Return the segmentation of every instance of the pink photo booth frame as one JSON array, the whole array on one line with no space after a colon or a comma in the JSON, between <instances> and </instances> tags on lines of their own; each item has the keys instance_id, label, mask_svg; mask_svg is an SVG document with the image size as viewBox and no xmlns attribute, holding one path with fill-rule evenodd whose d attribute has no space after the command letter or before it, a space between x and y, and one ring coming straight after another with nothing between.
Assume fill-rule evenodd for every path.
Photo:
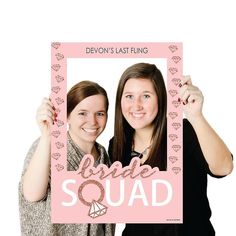
<instances>
[{"instance_id":1,"label":"pink photo booth frame","mask_svg":"<svg viewBox=\"0 0 236 236\"><path fill-rule=\"evenodd\" d=\"M51 99L56 109L58 115L57 120L52 129L51 138L51 180L52 198L51 209L52 207L51 218L53 223L116 223L120 222L131 223L182 223L183 216L183 188L182 177L183 173L182 152L182 112L180 104L178 100L178 87L182 73L182 43L61 43L55 42L51 44ZM80 164L81 168L77 171L67 171L67 118L66 114L67 94L67 60L73 58L151 58L162 58L167 60L167 79L166 83L168 96L167 119L167 171L160 171L156 168L152 168L146 165L140 166L139 159L134 159L131 164L127 167L122 168L121 163L115 163L109 168L100 164L97 168L93 168L93 159L90 155L86 155ZM101 168L104 174L102 178L100 172ZM93 54L89 49L93 49ZM142 53L137 53L137 50Z\"/></svg>"}]
</instances>

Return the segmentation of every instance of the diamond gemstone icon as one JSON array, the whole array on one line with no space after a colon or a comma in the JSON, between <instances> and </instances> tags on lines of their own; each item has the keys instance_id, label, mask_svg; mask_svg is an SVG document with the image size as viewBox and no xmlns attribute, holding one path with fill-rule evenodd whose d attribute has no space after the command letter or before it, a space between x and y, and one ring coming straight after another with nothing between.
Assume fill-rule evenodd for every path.
<instances>
[{"instance_id":1,"label":"diamond gemstone icon","mask_svg":"<svg viewBox=\"0 0 236 236\"><path fill-rule=\"evenodd\" d=\"M171 141L174 141L179 137L175 134L169 134L169 139L170 137Z\"/></svg>"},{"instance_id":2,"label":"diamond gemstone icon","mask_svg":"<svg viewBox=\"0 0 236 236\"><path fill-rule=\"evenodd\" d=\"M61 43L57 42L53 42L51 45L53 48L58 49L60 47Z\"/></svg>"},{"instance_id":3,"label":"diamond gemstone icon","mask_svg":"<svg viewBox=\"0 0 236 236\"><path fill-rule=\"evenodd\" d=\"M178 69L173 67L170 67L169 70L169 72L173 75L178 72Z\"/></svg>"},{"instance_id":4,"label":"diamond gemstone icon","mask_svg":"<svg viewBox=\"0 0 236 236\"><path fill-rule=\"evenodd\" d=\"M60 53L58 53L55 55L58 61L63 59L64 57L64 55Z\"/></svg>"},{"instance_id":5,"label":"diamond gemstone icon","mask_svg":"<svg viewBox=\"0 0 236 236\"><path fill-rule=\"evenodd\" d=\"M169 116L173 119L175 119L178 115L178 113L176 112L169 112Z\"/></svg>"},{"instance_id":6,"label":"diamond gemstone icon","mask_svg":"<svg viewBox=\"0 0 236 236\"><path fill-rule=\"evenodd\" d=\"M180 150L181 146L179 145L172 145L172 149L176 152Z\"/></svg>"},{"instance_id":7,"label":"diamond gemstone icon","mask_svg":"<svg viewBox=\"0 0 236 236\"><path fill-rule=\"evenodd\" d=\"M78 190L78 197L81 202L85 205L90 207L89 211L88 212L88 216L92 217L90 218L95 218L103 215L107 213L107 206L104 205L100 202L104 199L105 191L103 185L99 182L95 180L85 180L80 186ZM91 199L91 201L87 201L84 197L82 193L83 190L85 186L89 185L92 184L96 186L100 191L100 196L96 199L98 200L94 200L94 198Z\"/></svg>"},{"instance_id":8,"label":"diamond gemstone icon","mask_svg":"<svg viewBox=\"0 0 236 236\"><path fill-rule=\"evenodd\" d=\"M173 163L175 163L178 159L178 157L174 156L169 156L169 160Z\"/></svg>"},{"instance_id":9,"label":"diamond gemstone icon","mask_svg":"<svg viewBox=\"0 0 236 236\"><path fill-rule=\"evenodd\" d=\"M181 168L179 167L173 167L172 170L176 175L181 171Z\"/></svg>"},{"instance_id":10,"label":"diamond gemstone icon","mask_svg":"<svg viewBox=\"0 0 236 236\"><path fill-rule=\"evenodd\" d=\"M170 45L169 48L169 50L173 53L178 50L178 47L175 45Z\"/></svg>"},{"instance_id":11,"label":"diamond gemstone icon","mask_svg":"<svg viewBox=\"0 0 236 236\"><path fill-rule=\"evenodd\" d=\"M107 207L99 202L94 200L93 200L91 204L90 209L88 214L91 218L95 218L103 215L106 214L107 210Z\"/></svg>"},{"instance_id":12,"label":"diamond gemstone icon","mask_svg":"<svg viewBox=\"0 0 236 236\"><path fill-rule=\"evenodd\" d=\"M173 97L177 94L178 94L177 90L170 90L168 91L171 96Z\"/></svg>"},{"instance_id":13,"label":"diamond gemstone icon","mask_svg":"<svg viewBox=\"0 0 236 236\"><path fill-rule=\"evenodd\" d=\"M180 78L173 78L172 81L176 87L178 84L179 86L180 80L181 82Z\"/></svg>"},{"instance_id":14,"label":"diamond gemstone icon","mask_svg":"<svg viewBox=\"0 0 236 236\"><path fill-rule=\"evenodd\" d=\"M51 89L54 93L58 93L59 92L61 88L58 86L53 86L55 87L51 87L53 88Z\"/></svg>"},{"instance_id":15,"label":"diamond gemstone icon","mask_svg":"<svg viewBox=\"0 0 236 236\"><path fill-rule=\"evenodd\" d=\"M177 56L173 56L172 59L175 63L178 63L181 59L181 57Z\"/></svg>"}]
</instances>

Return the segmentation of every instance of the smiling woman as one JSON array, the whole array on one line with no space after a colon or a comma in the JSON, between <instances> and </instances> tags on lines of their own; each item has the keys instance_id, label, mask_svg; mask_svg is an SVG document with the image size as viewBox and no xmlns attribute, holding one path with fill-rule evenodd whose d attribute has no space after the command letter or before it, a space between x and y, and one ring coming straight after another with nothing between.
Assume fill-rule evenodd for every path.
<instances>
[{"instance_id":1,"label":"smiling woman","mask_svg":"<svg viewBox=\"0 0 236 236\"><path fill-rule=\"evenodd\" d=\"M116 98L115 123L115 129L114 138L110 147L110 156L120 161L125 165L129 164L128 155L124 153L128 145L132 156L138 156L141 158L141 162L149 165L153 167L156 166L162 171L166 171L167 168L166 127L167 97L165 83L161 72L154 64L142 63L137 63L125 70L120 79L117 91Z\"/></svg>"},{"instance_id":2,"label":"smiling woman","mask_svg":"<svg viewBox=\"0 0 236 236\"><path fill-rule=\"evenodd\" d=\"M147 129L152 127L151 123L156 116L158 112L158 98L151 81L146 79L129 79L125 85L123 94L121 100L121 105L123 112L125 118L132 127L132 128L137 129L145 128Z\"/></svg>"},{"instance_id":3,"label":"smiling woman","mask_svg":"<svg viewBox=\"0 0 236 236\"><path fill-rule=\"evenodd\" d=\"M211 127L203 115L202 111L203 101L203 96L201 92L192 82L190 76L184 76L180 79L179 88L179 97L178 102L182 104L183 111L187 119L183 119L183 200L183 224L146 224L127 224L122 234L124 236L140 235L159 236L174 236L172 235L185 236L212 236L216 234L210 220L211 212L209 202L207 196L207 176L208 174L214 177L222 177L230 173L233 168L232 158L229 150L222 140ZM112 161L120 160L123 166L128 166L132 159L136 157L140 158L140 162L154 167L158 167L161 171L166 170L166 150L167 146L166 141L166 119L167 103L166 90L162 75L160 71L155 64L143 63L137 63L127 68L123 73L119 81L117 90L114 137L110 140L109 151L110 157Z\"/></svg>"},{"instance_id":4,"label":"smiling woman","mask_svg":"<svg viewBox=\"0 0 236 236\"><path fill-rule=\"evenodd\" d=\"M96 160L98 165L99 163L100 150L105 154L105 149L100 146L96 141L97 137L102 133L106 125L107 120L108 100L107 95L105 90L97 84L89 81L82 81L71 88L67 95L67 118L69 127L68 134L69 145L68 148L68 170L77 170L79 167L78 157L74 155L75 154L70 155L70 147L78 151L76 152L82 154L81 159L86 154L92 154Z\"/></svg>"},{"instance_id":5,"label":"smiling woman","mask_svg":"<svg viewBox=\"0 0 236 236\"><path fill-rule=\"evenodd\" d=\"M44 98L40 106L37 111L37 121L41 131L41 137L32 145L26 158L23 170L22 177L19 187L19 200L21 227L22 235L56 235L71 236L76 235L87 236L91 235L100 236L110 236L114 235L114 224L51 224L51 189L50 166L51 148L50 150L51 138L51 128L57 120L56 108L49 99ZM102 133L106 125L107 120L108 100L106 92L103 88L96 83L89 81L83 81L73 86L67 95L67 114L69 129L67 133L68 137L67 146L67 170L74 171L78 169L82 159L85 154L92 154L94 158L94 165L103 164L110 166L110 161L104 147L96 142L97 137Z\"/></svg>"}]
</instances>

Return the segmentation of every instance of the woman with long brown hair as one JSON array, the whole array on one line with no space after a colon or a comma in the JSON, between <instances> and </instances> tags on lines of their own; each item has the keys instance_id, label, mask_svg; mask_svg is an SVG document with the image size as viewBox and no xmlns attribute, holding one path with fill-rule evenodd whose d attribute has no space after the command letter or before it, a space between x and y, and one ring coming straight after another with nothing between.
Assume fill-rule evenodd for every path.
<instances>
[{"instance_id":1,"label":"woman with long brown hair","mask_svg":"<svg viewBox=\"0 0 236 236\"><path fill-rule=\"evenodd\" d=\"M228 174L232 171L233 167L231 154L227 147L224 143L208 123L202 113L203 97L201 92L197 87L193 85L189 76L184 76L179 85L179 100L183 106L183 111L187 119L183 119L183 163L184 167L183 172L183 224L127 224L123 232L123 236L127 235L170 236L182 235L189 236L212 236L216 234L210 221L211 212L207 196L207 174L216 177L224 176ZM166 90L162 74L155 65L146 63L138 63L127 68L121 77L118 86L116 100L116 106L114 132L114 136L109 145L109 155L113 161L121 161L124 166L129 165L132 158L137 156L141 159L141 163L159 167L159 170L166 171L166 150L167 146L166 127L166 115L167 105Z\"/></svg>"}]
</instances>

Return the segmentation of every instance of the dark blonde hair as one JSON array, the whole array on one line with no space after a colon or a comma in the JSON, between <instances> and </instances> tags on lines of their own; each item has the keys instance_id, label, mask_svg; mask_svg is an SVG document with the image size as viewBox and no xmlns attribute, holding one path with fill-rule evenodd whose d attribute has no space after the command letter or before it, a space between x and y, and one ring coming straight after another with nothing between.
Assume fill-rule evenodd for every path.
<instances>
[{"instance_id":1,"label":"dark blonde hair","mask_svg":"<svg viewBox=\"0 0 236 236\"><path fill-rule=\"evenodd\" d=\"M125 84L130 78L141 79L147 79L151 81L154 87L156 93L158 97L158 113L153 122L154 127L152 137L152 146L150 150L148 159L146 163L153 167L156 166L161 170L166 170L166 124L167 102L167 98L166 89L163 77L160 71L154 64L143 63L139 63L131 66L125 70L120 79L118 86L116 97L115 120L114 130L113 149L113 160L123 161L124 157L125 146L131 144L133 138L134 130L128 123L124 117L122 113L121 104L121 100Z\"/></svg>"},{"instance_id":2,"label":"dark blonde hair","mask_svg":"<svg viewBox=\"0 0 236 236\"><path fill-rule=\"evenodd\" d=\"M98 84L94 82L90 81L81 81L73 86L69 91L67 94L67 118L68 118L70 114L77 105L79 103L86 98L90 96L97 95L103 95L105 98L106 111L108 110L109 104L108 98L105 89Z\"/></svg>"}]
</instances>

